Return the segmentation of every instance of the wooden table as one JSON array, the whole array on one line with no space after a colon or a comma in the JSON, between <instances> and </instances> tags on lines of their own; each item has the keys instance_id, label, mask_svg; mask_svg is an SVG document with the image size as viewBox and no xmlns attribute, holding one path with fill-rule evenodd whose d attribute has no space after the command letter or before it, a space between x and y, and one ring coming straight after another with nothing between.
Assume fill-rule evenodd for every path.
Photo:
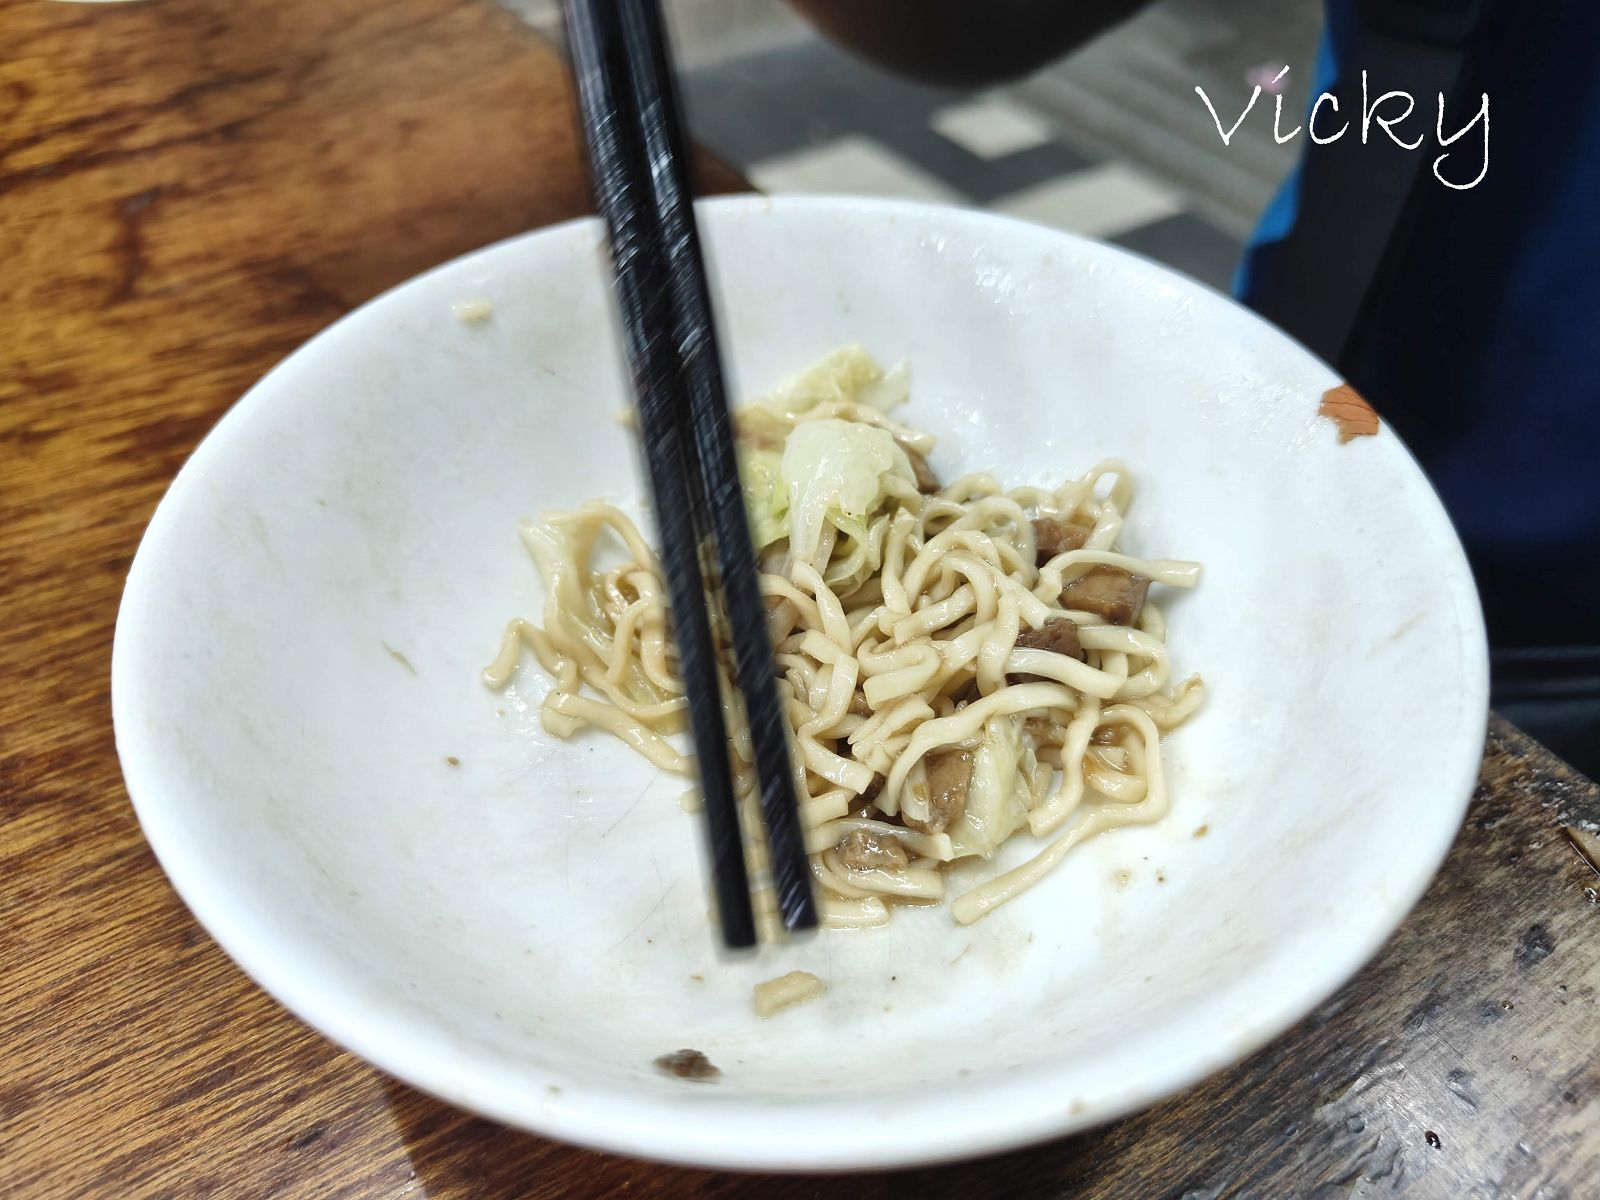
<instances>
[{"instance_id":1,"label":"wooden table","mask_svg":"<svg viewBox=\"0 0 1600 1200\"><path fill-rule=\"evenodd\" d=\"M765 1180L667 1168L576 1150L479 1121L390 1081L301 1027L241 975L191 920L144 845L121 786L110 725L106 669L118 596L140 533L167 481L219 413L269 366L337 315L414 272L494 239L588 210L562 70L553 54L485 0L275 0L270 5L201 0L92 5L0 0L0 578L0 1196L507 1197L574 1195L1014 1195L1170 1197L1496 1196L1575 1200L1600 1195L1600 880L1562 827L1600 817L1597 790L1510 726L1494 724L1468 822L1439 880L1382 956L1313 1018L1244 1064L1165 1104L1103 1131L972 1164L880 1177ZM739 184L710 163L711 186Z\"/></svg>"}]
</instances>

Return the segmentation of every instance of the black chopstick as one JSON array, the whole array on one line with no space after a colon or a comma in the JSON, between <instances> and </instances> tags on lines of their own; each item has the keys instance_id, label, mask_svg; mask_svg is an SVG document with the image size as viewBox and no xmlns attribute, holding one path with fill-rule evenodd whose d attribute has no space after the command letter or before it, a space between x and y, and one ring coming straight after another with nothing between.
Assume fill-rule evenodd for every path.
<instances>
[{"instance_id":1,"label":"black chopstick","mask_svg":"<svg viewBox=\"0 0 1600 1200\"><path fill-rule=\"evenodd\" d=\"M658 247L659 237L651 212L641 145L635 124L628 120L628 86L616 11L611 3L566 0L566 22L596 196L611 241L615 286L634 383L641 435L653 496L681 676L685 685L705 807L716 901L724 940L731 948L754 945L756 934L734 790L728 766L728 742L698 548L701 540L695 517L705 506L693 488L692 447L682 438L676 414L678 363L671 342L673 323Z\"/></svg>"},{"instance_id":2,"label":"black chopstick","mask_svg":"<svg viewBox=\"0 0 1600 1200\"><path fill-rule=\"evenodd\" d=\"M754 944L755 933L734 792L700 545L714 542L759 782L773 877L782 921L791 929L814 926L816 918L765 617L739 481L687 178L664 40L653 0L565 0L565 14L595 192L610 237L616 289L632 370L679 655L704 793L715 891L725 942L734 948Z\"/></svg>"},{"instance_id":3,"label":"black chopstick","mask_svg":"<svg viewBox=\"0 0 1600 1200\"><path fill-rule=\"evenodd\" d=\"M618 0L634 96L666 258L667 277L676 318L675 338L688 395L689 423L713 526L725 606L760 788L772 877L781 916L789 929L816 925L810 869L796 807L786 734L787 724L775 683L776 672L741 488L716 338L715 325L693 206L679 107L657 0Z\"/></svg>"}]
</instances>

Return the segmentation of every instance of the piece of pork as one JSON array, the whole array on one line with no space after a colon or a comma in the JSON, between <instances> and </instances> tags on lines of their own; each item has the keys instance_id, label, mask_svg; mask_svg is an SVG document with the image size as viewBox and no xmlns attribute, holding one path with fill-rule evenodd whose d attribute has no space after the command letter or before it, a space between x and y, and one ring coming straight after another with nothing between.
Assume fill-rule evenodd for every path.
<instances>
[{"instance_id":1,"label":"piece of pork","mask_svg":"<svg viewBox=\"0 0 1600 1200\"><path fill-rule=\"evenodd\" d=\"M1038 629L1023 625L1015 642L1015 648L1049 650L1081 661L1086 657L1078 636L1076 623L1067 618L1053 618ZM1007 676L1010 683L1052 682L1045 677L1029 673L1015 673Z\"/></svg>"},{"instance_id":2,"label":"piece of pork","mask_svg":"<svg viewBox=\"0 0 1600 1200\"><path fill-rule=\"evenodd\" d=\"M881 869L893 871L903 870L908 866L909 860L906 850L897 838L865 828L856 828L838 842L839 859L847 867L857 869Z\"/></svg>"},{"instance_id":3,"label":"piece of pork","mask_svg":"<svg viewBox=\"0 0 1600 1200\"><path fill-rule=\"evenodd\" d=\"M1086 544L1093 529L1075 523L1062 521L1052 518L1036 518L1032 522L1036 548L1036 565L1042 565L1059 554L1069 551L1080 549Z\"/></svg>"},{"instance_id":4,"label":"piece of pork","mask_svg":"<svg viewBox=\"0 0 1600 1200\"><path fill-rule=\"evenodd\" d=\"M902 804L902 819L908 827L927 833L942 833L961 818L964 813L974 765L974 753L970 750L946 750L929 753L923 760L928 792L928 817L923 819L908 814Z\"/></svg>"},{"instance_id":5,"label":"piece of pork","mask_svg":"<svg viewBox=\"0 0 1600 1200\"><path fill-rule=\"evenodd\" d=\"M925 495L938 492L942 486L937 476L926 459L921 453L902 444L903 449L911 465L918 490Z\"/></svg>"},{"instance_id":6,"label":"piece of pork","mask_svg":"<svg viewBox=\"0 0 1600 1200\"><path fill-rule=\"evenodd\" d=\"M1060 595L1059 605L1064 609L1089 612L1113 625L1133 625L1141 611L1151 581L1119 567L1095 564L1088 572L1066 584Z\"/></svg>"}]
</instances>

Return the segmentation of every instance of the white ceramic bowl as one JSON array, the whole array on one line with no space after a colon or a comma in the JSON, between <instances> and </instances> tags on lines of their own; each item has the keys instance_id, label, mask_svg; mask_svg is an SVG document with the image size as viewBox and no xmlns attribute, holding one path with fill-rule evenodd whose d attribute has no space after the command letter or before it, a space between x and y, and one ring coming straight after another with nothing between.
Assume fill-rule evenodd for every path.
<instances>
[{"instance_id":1,"label":"white ceramic bowl","mask_svg":"<svg viewBox=\"0 0 1600 1200\"><path fill-rule=\"evenodd\" d=\"M598 226L583 221L520 237L440 268L372 301L288 358L230 411L181 472L150 525L126 585L112 664L117 743L139 819L175 886L221 945L276 998L328 1036L414 1086L516 1126L624 1153L727 1167L826 1169L922 1162L1004 1148L1099 1123L1178 1089L1260 1046L1328 996L1369 958L1419 897L1455 834L1479 763L1487 704L1484 632L1466 563L1441 507L1404 448L1388 430L1342 443L1318 403L1337 377L1281 333L1195 283L1104 245L973 212L857 200L737 198L702 207L735 395L748 396L850 340L914 368L908 420L941 435L934 465L1050 485L1109 454L1126 458L1141 482L1125 541L1139 553L1204 560L1203 584L1168 606L1177 670L1207 678L1207 707L1167 743L1175 809L1159 826L1111 833L1079 849L1038 889L970 929L956 928L944 907L898 914L891 925L724 962L708 927L698 824L674 802L682 789L600 734L560 743L540 731L536 671L499 697L477 679L509 616L540 614L541 587L515 532L520 518L599 494L633 505L641 491L626 433L613 418L626 402ZM752 984L796 967L826 979L826 997L765 1022L751 1014ZM698 1047L724 1071L716 1083L686 1083L651 1068L657 1054ZM452 305L489 299L490 319L465 323Z\"/></svg>"}]
</instances>

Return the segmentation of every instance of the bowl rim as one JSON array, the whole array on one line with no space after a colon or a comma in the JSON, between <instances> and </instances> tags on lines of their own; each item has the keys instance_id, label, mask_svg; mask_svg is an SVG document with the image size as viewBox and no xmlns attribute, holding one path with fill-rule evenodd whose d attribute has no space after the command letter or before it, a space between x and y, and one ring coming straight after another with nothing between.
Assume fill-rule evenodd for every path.
<instances>
[{"instance_id":1,"label":"bowl rim","mask_svg":"<svg viewBox=\"0 0 1600 1200\"><path fill-rule=\"evenodd\" d=\"M1464 552L1436 492L1398 436L1385 430L1420 486L1412 519L1432 525L1442 558L1449 560L1464 676L1458 723L1442 741L1453 769L1440 776L1435 827L1411 843L1388 895L1365 911L1344 952L1298 965L1293 985L1264 1000L1259 1017L1244 1034L1193 1040L1188 1053L1152 1066L1104 1095L1062 1104L1037 1103L1058 1067L971 1078L962 1090L960 1121L933 1119L938 1094L901 1104L872 1123L836 1119L850 1107L809 1099L789 1107L718 1107L714 1121L704 1104L615 1084L556 1087L486 1061L399 1006L352 1005L345 988L309 969L308 955L230 892L230 874L198 853L178 811L163 805L161 756L135 716L150 688L132 669L142 612L160 586L158 563L177 533L174 498L188 493L251 415L271 403L277 376L300 354L401 292L425 286L435 276L503 253L532 239L600 238L598 218L584 217L506 238L405 280L342 316L276 365L223 414L177 474L149 523L131 566L117 618L111 660L111 699L116 745L131 802L153 852L192 914L238 966L287 1009L335 1043L417 1089L515 1128L619 1154L700 1167L778 1171L840 1171L937 1163L1008 1150L1103 1124L1180 1091L1263 1047L1313 1011L1366 965L1414 908L1453 844L1478 774L1487 719L1488 663L1482 612ZM1120 247L996 214L923 202L841 196L739 196L699 201L698 211L711 222L751 215L816 215L847 221L869 213L1047 239L1081 253L1133 259L1138 270L1182 291L1216 297L1259 326L1264 334L1315 358L1304 346L1220 292ZM807 1124L827 1132L827 1141L805 1136Z\"/></svg>"}]
</instances>

